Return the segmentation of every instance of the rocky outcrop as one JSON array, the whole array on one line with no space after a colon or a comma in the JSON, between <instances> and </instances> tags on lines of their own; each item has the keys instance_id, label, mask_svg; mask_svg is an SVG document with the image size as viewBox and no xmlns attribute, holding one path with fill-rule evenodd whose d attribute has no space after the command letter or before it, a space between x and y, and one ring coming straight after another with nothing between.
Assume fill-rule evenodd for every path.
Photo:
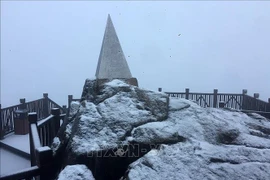
<instances>
[{"instance_id":1,"label":"rocky outcrop","mask_svg":"<svg viewBox=\"0 0 270 180\"><path fill-rule=\"evenodd\" d=\"M168 116L168 96L163 93L158 93L141 89L135 86L131 86L119 80L115 80L104 84L97 89L95 81L87 80L86 81L82 95L82 100L78 108L78 103L72 103L71 107L69 124L66 127L65 135L66 153L66 164L86 164L92 171L94 175L97 179L119 179L124 173L129 164L149 151L152 147L144 146L148 151L137 154L133 157L129 158L126 152L133 153L136 147L128 140L133 129L147 123L166 120ZM58 142L54 147L58 147L55 150L59 149L59 142L55 137L55 142Z\"/></svg>"},{"instance_id":2,"label":"rocky outcrop","mask_svg":"<svg viewBox=\"0 0 270 180\"><path fill-rule=\"evenodd\" d=\"M270 179L268 171L270 163L270 121L257 114L249 115L234 110L226 109L203 108L193 102L183 99L169 99L166 94L142 89L127 84L119 80L114 80L103 85L99 89L95 89L94 84L90 79L85 86L83 96L87 98L80 103L73 103L72 117L66 127L65 134L65 141L61 138L55 140L55 153L64 146L66 159L65 164L84 164L90 169L97 180L104 179L128 179L132 180L143 179L183 179L247 179Z\"/></svg>"},{"instance_id":3,"label":"rocky outcrop","mask_svg":"<svg viewBox=\"0 0 270 180\"><path fill-rule=\"evenodd\" d=\"M258 115L249 116L243 113L233 110L228 110L209 108L203 108L192 102L182 99L170 99L170 107L169 116L166 121L149 123L136 128L132 132L131 136L137 141L151 143L155 142L159 139L170 139L173 137L182 137L185 141L172 144L162 144L159 149L152 150L144 156L131 164L125 178L131 180L144 179L148 177L152 179L166 179L166 177L173 179L193 180L200 179L226 179L230 180L249 179L270 179L270 175L268 171L270 167L270 139L269 135L270 121Z\"/></svg>"}]
</instances>

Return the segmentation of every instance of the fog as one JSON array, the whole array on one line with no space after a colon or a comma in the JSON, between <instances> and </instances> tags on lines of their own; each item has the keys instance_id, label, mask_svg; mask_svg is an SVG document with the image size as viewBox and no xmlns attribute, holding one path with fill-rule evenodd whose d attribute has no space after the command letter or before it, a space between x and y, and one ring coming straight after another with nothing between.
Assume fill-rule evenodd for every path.
<instances>
[{"instance_id":1,"label":"fog","mask_svg":"<svg viewBox=\"0 0 270 180\"><path fill-rule=\"evenodd\" d=\"M212 92L216 87L220 92L229 93L241 93L243 89L248 89L248 94L252 95L256 92L260 93L260 99L265 100L270 96L270 75L269 71L270 63L270 11L270 2L264 1L259 2L253 1L238 2L228 1L205 1L199 2L191 1L149 2L137 1L129 2L121 1L101 2L81 1L77 2L65 1L41 1L35 2L27 1L23 2L17 1L1 1L1 101L2 107L18 104L20 98L25 98L29 101L41 98L43 92L49 93L49 97L61 105L67 104L67 97L70 93L76 98L80 98L85 78L95 78L95 73L108 14L110 14L133 77L137 77L140 87L156 91L160 86L165 91L179 91L183 92L186 88L190 88L190 92Z\"/></svg>"}]
</instances>

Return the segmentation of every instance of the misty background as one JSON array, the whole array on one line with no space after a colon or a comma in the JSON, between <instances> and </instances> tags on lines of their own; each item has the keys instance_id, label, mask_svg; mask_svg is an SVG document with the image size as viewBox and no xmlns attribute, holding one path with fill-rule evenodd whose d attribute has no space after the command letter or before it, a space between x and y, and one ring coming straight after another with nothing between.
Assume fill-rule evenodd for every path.
<instances>
[{"instance_id":1,"label":"misty background","mask_svg":"<svg viewBox=\"0 0 270 180\"><path fill-rule=\"evenodd\" d=\"M174 91L183 92L186 88L190 88L190 92L212 92L215 88L224 93L241 93L243 89L248 89L248 94L253 96L255 92L260 93L260 99L266 101L270 95L270 75L269 71L270 63L270 2L264 1L259 2L253 1L242 2L224 1L202 1L198 2L178 1L163 2L123 1L98 2L84 1L75 2L69 1L41 1L35 2L1 1L1 108L18 104L21 97L29 101L42 98L42 93L47 92L50 98L61 105L67 105L67 97L70 93L75 98L80 98L83 86L86 78L94 78L108 14L110 14L133 77L137 77L140 87L156 91L160 86L165 91Z\"/></svg>"}]
</instances>

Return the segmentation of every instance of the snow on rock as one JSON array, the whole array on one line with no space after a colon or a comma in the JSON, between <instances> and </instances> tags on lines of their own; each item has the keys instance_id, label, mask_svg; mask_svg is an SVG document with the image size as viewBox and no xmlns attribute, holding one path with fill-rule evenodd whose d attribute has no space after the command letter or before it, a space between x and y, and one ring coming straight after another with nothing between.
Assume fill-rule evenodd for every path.
<instances>
[{"instance_id":1,"label":"snow on rock","mask_svg":"<svg viewBox=\"0 0 270 180\"><path fill-rule=\"evenodd\" d=\"M249 116L244 113L233 110L229 110L209 108L203 108L192 102L184 99L170 99L168 120L161 122L153 122L134 128L131 134L132 141L143 143L157 143L161 140L170 140L182 138L184 141L169 145L162 145L160 149L151 150L148 154L131 164L127 176L129 180L146 179L149 177L152 179L177 179L181 180L198 179L247 179L270 179L270 175L269 171L270 165L270 122L266 119L258 115Z\"/></svg>"},{"instance_id":2,"label":"snow on rock","mask_svg":"<svg viewBox=\"0 0 270 180\"><path fill-rule=\"evenodd\" d=\"M126 87L131 86L122 81L117 79L114 80L106 83L104 83L108 86L115 87Z\"/></svg>"},{"instance_id":3,"label":"snow on rock","mask_svg":"<svg viewBox=\"0 0 270 180\"><path fill-rule=\"evenodd\" d=\"M72 153L79 155L88 153L92 151L97 151L115 148L126 143L125 139L132 130L133 128L145 123L158 121L167 118L168 112L168 98L166 94L149 91L144 91L134 86L131 86L119 80L114 80L108 83L105 83L101 94L96 97L95 103L91 102L83 101L81 105L73 126L72 132L73 134L69 144Z\"/></svg>"},{"instance_id":4,"label":"snow on rock","mask_svg":"<svg viewBox=\"0 0 270 180\"><path fill-rule=\"evenodd\" d=\"M268 119L256 114L247 114L231 109L203 108L194 102L184 99L170 99L166 94L142 89L125 83L119 80L114 80L104 84L97 89L95 85L95 80L86 80L82 96L82 101L74 105L73 122L68 124L65 132L68 136L66 150L67 164L84 164L94 172L95 179L119 179L124 173L129 164L128 170L123 178L131 180L150 179L168 179L185 180L208 179L212 180L219 179L270 179L270 123ZM104 153L122 148L123 152L130 152L130 145L138 145L137 150L147 150L139 153L139 157L110 157L103 158ZM60 143L55 139L56 146Z\"/></svg>"},{"instance_id":5,"label":"snow on rock","mask_svg":"<svg viewBox=\"0 0 270 180\"><path fill-rule=\"evenodd\" d=\"M53 140L51 147L52 151L55 153L58 149L60 147L61 143L60 139L57 137L56 136Z\"/></svg>"},{"instance_id":6,"label":"snow on rock","mask_svg":"<svg viewBox=\"0 0 270 180\"><path fill-rule=\"evenodd\" d=\"M70 117L74 116L77 112L78 111L80 106L80 102L76 101L72 101L70 105L71 107L70 108L70 112L69 113Z\"/></svg>"},{"instance_id":7,"label":"snow on rock","mask_svg":"<svg viewBox=\"0 0 270 180\"><path fill-rule=\"evenodd\" d=\"M237 180L241 179L243 180L248 179L261 180L270 179L269 169L270 165L269 150L262 149L258 150L253 148L248 148L241 146L240 147L234 146L218 146L202 141L190 141L183 143L179 143L172 145L163 145L160 150L152 150L143 157L131 164L127 179L131 180L152 179L161 180L165 179L178 180L193 180L210 179L214 180L216 179Z\"/></svg>"},{"instance_id":8,"label":"snow on rock","mask_svg":"<svg viewBox=\"0 0 270 180\"><path fill-rule=\"evenodd\" d=\"M61 171L59 175L58 180L95 180L90 170L84 165L68 165Z\"/></svg>"}]
</instances>

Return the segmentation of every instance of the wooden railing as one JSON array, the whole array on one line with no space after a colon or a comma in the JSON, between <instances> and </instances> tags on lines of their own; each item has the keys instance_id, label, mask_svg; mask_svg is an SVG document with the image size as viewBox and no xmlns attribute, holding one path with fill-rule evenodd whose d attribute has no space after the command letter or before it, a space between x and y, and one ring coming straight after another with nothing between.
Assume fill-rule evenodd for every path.
<instances>
[{"instance_id":1,"label":"wooden railing","mask_svg":"<svg viewBox=\"0 0 270 180\"><path fill-rule=\"evenodd\" d=\"M60 119L64 118L65 114L60 114L60 108L53 108L51 111L51 115L41 121L38 122L38 117L36 112L28 114L29 128L30 155L31 159L31 167L23 170L0 177L0 180L8 180L13 179L11 180L24 179L29 179L36 178L34 179L44 180L53 179L56 177L57 171L56 163L54 162L54 158L52 150L49 146L51 145L53 139L56 135L60 127Z\"/></svg>"},{"instance_id":2,"label":"wooden railing","mask_svg":"<svg viewBox=\"0 0 270 180\"><path fill-rule=\"evenodd\" d=\"M39 120L43 119L49 115L51 109L54 108L59 108L62 114L67 112L66 106L60 107L62 106L60 106L49 98L47 93L43 93L43 98L34 101L26 102L25 103L25 99L20 99L20 104L18 105L13 106L1 109L0 118L0 140L4 136L14 131L14 119L16 111L17 110L21 109L26 110L29 112L36 112L38 120Z\"/></svg>"},{"instance_id":3,"label":"wooden railing","mask_svg":"<svg viewBox=\"0 0 270 180\"><path fill-rule=\"evenodd\" d=\"M74 100L73 95L68 95L68 108L70 108L70 105L72 101L81 101L81 99L75 99Z\"/></svg>"},{"instance_id":4,"label":"wooden railing","mask_svg":"<svg viewBox=\"0 0 270 180\"><path fill-rule=\"evenodd\" d=\"M268 118L270 111L270 99L269 97L268 102L263 101L259 99L259 95L258 93L254 93L254 97L247 95L247 90L243 89L242 93L237 94L233 93L218 93L218 89L214 89L213 93L198 93L190 92L189 88L185 88L185 92L164 92L167 94L172 98L183 98L194 101L199 105L203 107L211 107L215 108L224 107L231 108L239 110L251 110L248 112L255 112L261 114L265 114ZM72 95L68 95L68 107L70 107L71 102L74 101L80 101L80 99L74 99ZM158 88L158 91L161 92L163 88Z\"/></svg>"},{"instance_id":5,"label":"wooden railing","mask_svg":"<svg viewBox=\"0 0 270 180\"><path fill-rule=\"evenodd\" d=\"M64 120L65 114L60 114L60 109L58 108L53 108L51 111L51 115L44 119L38 122L37 123L38 130L40 139L42 146L47 146L51 145L52 142L54 137L55 137L60 127L60 121L61 119Z\"/></svg>"},{"instance_id":6,"label":"wooden railing","mask_svg":"<svg viewBox=\"0 0 270 180\"><path fill-rule=\"evenodd\" d=\"M259 95L258 93L254 93L254 97L247 95L247 90L243 90L241 94L220 93L219 94L217 89L214 89L213 93L197 93L189 92L191 91L187 88L184 92L164 92L170 96L168 97L177 98L183 98L195 101L197 103L201 106L204 107L210 107L219 108L221 103L222 105L221 107L226 106L224 107L240 110L247 112L246 110L249 110L249 112L255 112L260 114L264 114L268 116L269 116L270 110L270 99L269 97L268 102L263 101L259 99ZM157 89L161 92L162 90L161 88Z\"/></svg>"}]
</instances>

